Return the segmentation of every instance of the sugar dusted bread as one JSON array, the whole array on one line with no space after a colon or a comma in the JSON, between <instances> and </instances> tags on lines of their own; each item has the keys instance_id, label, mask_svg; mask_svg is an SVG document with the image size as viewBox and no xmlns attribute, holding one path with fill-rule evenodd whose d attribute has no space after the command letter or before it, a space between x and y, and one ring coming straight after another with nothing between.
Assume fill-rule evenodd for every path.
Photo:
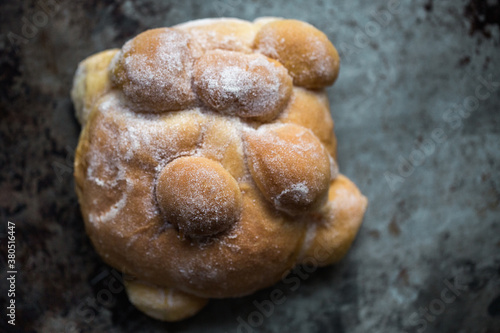
<instances>
[{"instance_id":1,"label":"sugar dusted bread","mask_svg":"<svg viewBox=\"0 0 500 333\"><path fill-rule=\"evenodd\" d=\"M172 27L149 30L128 41L122 48L101 52L82 61L75 75L72 97L82 129L75 160L76 188L87 232L96 250L108 264L123 272L129 300L145 313L160 320L175 321L194 315L206 304L208 299L243 296L276 283L297 264L306 263L324 266L340 260L348 250L360 226L367 202L354 184L337 171L336 145L325 87L333 84L338 74L339 60L336 50L324 34L305 22L272 18L262 18L252 22L233 19L210 19L195 21Z\"/></svg>"}]
</instances>

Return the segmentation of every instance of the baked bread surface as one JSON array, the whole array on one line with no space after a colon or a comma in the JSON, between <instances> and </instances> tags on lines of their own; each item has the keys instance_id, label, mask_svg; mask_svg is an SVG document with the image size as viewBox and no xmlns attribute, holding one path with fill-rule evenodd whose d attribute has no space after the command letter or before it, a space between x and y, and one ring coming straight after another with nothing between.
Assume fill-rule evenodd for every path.
<instances>
[{"instance_id":1,"label":"baked bread surface","mask_svg":"<svg viewBox=\"0 0 500 333\"><path fill-rule=\"evenodd\" d=\"M96 250L107 263L124 273L129 298L140 310L157 319L175 321L193 315L205 305L207 299L243 296L276 283L297 264L305 263L323 266L339 261L348 250L360 226L368 202L352 182L338 172L336 157L336 141L325 88L336 80L339 67L338 53L325 35L305 22L272 18L262 18L251 22L234 19L210 19L194 21L173 27L148 30L130 40L120 49L108 50L94 55L81 62L75 76L72 97L82 129L75 160L76 188L87 232Z\"/></svg>"}]
</instances>

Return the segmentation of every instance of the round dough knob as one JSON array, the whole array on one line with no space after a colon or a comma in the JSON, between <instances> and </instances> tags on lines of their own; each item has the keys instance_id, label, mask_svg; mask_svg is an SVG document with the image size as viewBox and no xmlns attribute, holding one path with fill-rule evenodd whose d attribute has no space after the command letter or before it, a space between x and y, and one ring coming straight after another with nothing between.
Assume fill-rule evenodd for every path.
<instances>
[{"instance_id":1,"label":"round dough knob","mask_svg":"<svg viewBox=\"0 0 500 333\"><path fill-rule=\"evenodd\" d=\"M184 234L191 237L200 237L213 235L226 230L239 219L241 210L241 192L235 179L218 162L202 157L180 157L166 165L160 173L156 189L156 196L162 212L167 220L175 226Z\"/></svg>"},{"instance_id":2,"label":"round dough knob","mask_svg":"<svg viewBox=\"0 0 500 333\"><path fill-rule=\"evenodd\" d=\"M208 52L195 62L194 77L194 89L204 102L221 113L247 118L257 118L261 120L270 120L285 108L290 98L292 91L292 79L288 74L286 69L278 62L259 54L245 54L229 51L216 50Z\"/></svg>"},{"instance_id":3,"label":"round dough knob","mask_svg":"<svg viewBox=\"0 0 500 333\"><path fill-rule=\"evenodd\" d=\"M338 75L340 59L335 48L324 33L307 23L295 20L277 20L266 24L260 29L255 38L255 49L265 55L281 62L288 70L293 79L294 85L315 89L324 87L333 84Z\"/></svg>"},{"instance_id":4,"label":"round dough knob","mask_svg":"<svg viewBox=\"0 0 500 333\"><path fill-rule=\"evenodd\" d=\"M185 293L179 290L172 288L165 288L125 278L123 280L129 300L138 309L149 316L159 320L172 322L182 320L192 316L202 309L208 303L208 299L199 297Z\"/></svg>"},{"instance_id":5,"label":"round dough knob","mask_svg":"<svg viewBox=\"0 0 500 333\"><path fill-rule=\"evenodd\" d=\"M311 131L303 127L291 124L282 125L263 125L257 131L249 133L246 138L250 171L257 185L265 197L278 209L293 215L307 212L320 207L326 200L331 173L330 166L330 158L323 145Z\"/></svg>"},{"instance_id":6,"label":"round dough knob","mask_svg":"<svg viewBox=\"0 0 500 333\"><path fill-rule=\"evenodd\" d=\"M168 28L160 28L145 31L126 43L111 64L111 77L115 86L122 88L126 97L136 105L139 112L152 112L175 111L185 109L196 103L196 97L191 88L192 67L195 55L199 52L197 44L192 41L186 32Z\"/></svg>"}]
</instances>

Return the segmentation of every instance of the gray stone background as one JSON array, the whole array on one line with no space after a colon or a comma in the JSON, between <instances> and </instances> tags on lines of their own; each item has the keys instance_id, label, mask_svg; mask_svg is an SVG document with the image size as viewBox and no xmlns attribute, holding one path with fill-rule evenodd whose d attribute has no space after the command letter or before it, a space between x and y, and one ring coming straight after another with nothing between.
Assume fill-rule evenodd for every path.
<instances>
[{"instance_id":1,"label":"gray stone background","mask_svg":"<svg viewBox=\"0 0 500 333\"><path fill-rule=\"evenodd\" d=\"M454 332L500 333L500 1L388 1L336 1L318 0L302 1L240 0L218 1L100 1L41 0L0 2L0 171L1 270L0 278L2 309L7 302L6 261L6 221L16 222L17 249L16 326L6 325L5 309L1 311L0 332L228 332L245 331L274 332ZM122 45L127 39L148 28L173 25L187 20L220 16L250 19L261 16L279 16L304 20L326 32L342 56L341 74L335 86L329 90L338 139L341 171L353 179L371 201L363 225L350 253L341 263L302 276L292 273L298 284L284 281L273 287L241 299L213 300L198 316L180 323L166 324L147 318L129 304L112 270L98 258L85 234L74 191L72 160L80 129L74 117L69 94L72 77L79 61L95 52ZM274 306L272 315L259 317L255 303L265 302L276 287L285 292L285 303ZM253 324L243 329L237 317Z\"/></svg>"}]
</instances>

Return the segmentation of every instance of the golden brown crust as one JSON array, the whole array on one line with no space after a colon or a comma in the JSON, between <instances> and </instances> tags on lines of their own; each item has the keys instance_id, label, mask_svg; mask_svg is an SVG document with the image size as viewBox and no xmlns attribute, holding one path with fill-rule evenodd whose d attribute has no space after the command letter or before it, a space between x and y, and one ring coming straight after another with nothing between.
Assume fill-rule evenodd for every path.
<instances>
[{"instance_id":1,"label":"golden brown crust","mask_svg":"<svg viewBox=\"0 0 500 333\"><path fill-rule=\"evenodd\" d=\"M255 25L247 21L236 19L202 19L181 24L173 27L174 28L188 32L197 42L200 47L203 51L214 50L218 49L223 50L236 51L246 53L251 53L254 39L257 29Z\"/></svg>"},{"instance_id":2,"label":"golden brown crust","mask_svg":"<svg viewBox=\"0 0 500 333\"><path fill-rule=\"evenodd\" d=\"M302 262L322 244L332 251L324 263L334 262L345 254L360 224L367 201L344 176L337 176L333 123L324 91L296 87L322 87L332 81L336 69L331 60L331 51L315 28L276 18L265 18L252 23L239 20L212 20L147 31L128 42L118 54L116 49L85 60L76 76L73 99L83 127L75 159L75 176L76 188L88 235L97 251L107 263L134 279L127 282L127 291L131 300L140 310L153 317L169 321L182 319L200 310L209 298L233 297L246 295L275 283L297 264ZM262 39L269 27L293 27L295 41L289 40L291 51L305 53L293 43L306 37L319 41L328 52L319 60L327 70L317 72L315 61L302 63L294 69L282 59L273 60L259 53ZM239 69L240 75L232 87L221 74L226 68ZM175 304L166 304L162 295L165 291L172 295ZM254 44L254 36L259 31L261 41ZM243 94L230 96L236 90Z\"/></svg>"},{"instance_id":3,"label":"golden brown crust","mask_svg":"<svg viewBox=\"0 0 500 333\"><path fill-rule=\"evenodd\" d=\"M151 317L159 320L171 322L179 321L192 316L202 309L208 303L208 299L202 298L187 294L172 288L161 288L137 281L124 278L124 283L130 302L141 311Z\"/></svg>"},{"instance_id":4,"label":"golden brown crust","mask_svg":"<svg viewBox=\"0 0 500 333\"><path fill-rule=\"evenodd\" d=\"M331 175L330 170L330 160L325 148L310 130L300 126L291 124L262 126L256 131L249 131L246 137L247 146L246 147L250 170L254 179L264 195L277 209L292 214L297 214L311 211L321 206L325 201Z\"/></svg>"},{"instance_id":5,"label":"golden brown crust","mask_svg":"<svg viewBox=\"0 0 500 333\"><path fill-rule=\"evenodd\" d=\"M212 236L228 229L238 220L241 212L241 193L235 179L219 163L204 157L188 156L178 158L167 164L159 174L156 187L156 197L160 208L166 221L178 228L181 234L192 237Z\"/></svg>"},{"instance_id":6,"label":"golden brown crust","mask_svg":"<svg viewBox=\"0 0 500 333\"><path fill-rule=\"evenodd\" d=\"M175 159L179 152L191 156L201 147L200 152L211 147L204 147L201 134L196 140L175 141L183 133L196 133L200 127L210 127L204 116L200 116L197 112L133 117L133 112L125 110L119 94L103 97L98 107L92 112L79 145L75 168L75 178L81 189L79 198L86 225L86 229L96 249L107 263L120 270L141 280L163 287L172 287L200 297L232 297L247 294L272 284L279 280L284 272L292 268L301 245L305 226L275 212L265 201L260 192L246 176L237 183L243 195L240 220L229 230L207 240L197 241L181 237L176 229L167 225L163 219L156 201L154 189L155 180L160 169L153 166ZM200 120L192 122L192 128L177 129L177 124L181 124L184 117ZM133 137L137 140L137 145L130 144ZM168 149L164 146L168 141L172 146ZM143 131L137 134L137 128Z\"/></svg>"},{"instance_id":7,"label":"golden brown crust","mask_svg":"<svg viewBox=\"0 0 500 333\"><path fill-rule=\"evenodd\" d=\"M262 26L256 36L254 46L258 51L267 56L278 60L288 69L290 74L294 80L294 84L300 86L313 89L320 88L333 84L338 75L339 65L340 61L337 51L328 39L326 35L311 25L297 20L274 20Z\"/></svg>"},{"instance_id":8,"label":"golden brown crust","mask_svg":"<svg viewBox=\"0 0 500 333\"><path fill-rule=\"evenodd\" d=\"M305 250L299 261L305 264L309 264L315 262L321 266L326 266L337 262L344 257L351 245L360 227L367 205L367 200L347 177L340 175L331 183L329 191L328 202L321 214L311 216L309 228L312 232L313 236L309 241L304 244Z\"/></svg>"},{"instance_id":9,"label":"golden brown crust","mask_svg":"<svg viewBox=\"0 0 500 333\"><path fill-rule=\"evenodd\" d=\"M224 114L233 115L245 118L272 119L284 109L290 98L292 90L292 80L283 66L278 62L259 54L250 55L228 51L216 50L207 52L195 62L193 86L196 92L205 103L214 109Z\"/></svg>"},{"instance_id":10,"label":"golden brown crust","mask_svg":"<svg viewBox=\"0 0 500 333\"><path fill-rule=\"evenodd\" d=\"M203 125L203 141L198 148L198 153L201 155L219 162L237 181L241 180L245 178L247 173L243 151L243 142L238 124L238 121L226 117L221 115L212 115L211 120Z\"/></svg>"},{"instance_id":11,"label":"golden brown crust","mask_svg":"<svg viewBox=\"0 0 500 333\"><path fill-rule=\"evenodd\" d=\"M124 93L136 106L138 112L157 112L182 110L195 105L196 97L191 87L193 61L200 51L198 46L185 32L169 28L159 28L145 31L126 43L111 65L111 77L114 85L122 89Z\"/></svg>"},{"instance_id":12,"label":"golden brown crust","mask_svg":"<svg viewBox=\"0 0 500 333\"><path fill-rule=\"evenodd\" d=\"M111 89L111 83L109 75L108 67L114 57L119 51L119 49L110 49L96 54L89 57L80 63L74 77L71 93L72 100L74 104L77 118L81 125L84 126L86 122L91 109L97 100Z\"/></svg>"},{"instance_id":13,"label":"golden brown crust","mask_svg":"<svg viewBox=\"0 0 500 333\"><path fill-rule=\"evenodd\" d=\"M302 88L294 88L293 97L286 109L278 120L279 122L296 124L311 130L325 146L332 157L336 159L336 140L334 132L334 125L333 120L330 114L330 108L327 95L324 90L310 90Z\"/></svg>"}]
</instances>

